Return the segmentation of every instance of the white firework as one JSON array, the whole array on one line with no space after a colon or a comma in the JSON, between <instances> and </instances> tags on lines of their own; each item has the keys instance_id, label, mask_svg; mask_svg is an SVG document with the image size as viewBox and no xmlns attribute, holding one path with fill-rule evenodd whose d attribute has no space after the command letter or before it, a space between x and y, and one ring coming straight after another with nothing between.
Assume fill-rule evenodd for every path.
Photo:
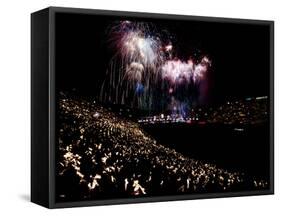
<instances>
[{"instance_id":1,"label":"white firework","mask_svg":"<svg viewBox=\"0 0 281 216\"><path fill-rule=\"evenodd\" d=\"M141 82L143 75L144 71L144 67L143 64L136 62L132 62L131 64L126 66L125 78L128 80L137 81L137 82Z\"/></svg>"},{"instance_id":2,"label":"white firework","mask_svg":"<svg viewBox=\"0 0 281 216\"><path fill-rule=\"evenodd\" d=\"M205 74L207 71L210 64L210 62L208 58L204 56L199 64L194 64L193 60L189 60L186 62L179 60L169 60L164 63L161 69L162 73L162 79L168 81L171 85L175 85L184 83L188 84L192 81L194 82L198 82L202 79L204 78Z\"/></svg>"}]
</instances>

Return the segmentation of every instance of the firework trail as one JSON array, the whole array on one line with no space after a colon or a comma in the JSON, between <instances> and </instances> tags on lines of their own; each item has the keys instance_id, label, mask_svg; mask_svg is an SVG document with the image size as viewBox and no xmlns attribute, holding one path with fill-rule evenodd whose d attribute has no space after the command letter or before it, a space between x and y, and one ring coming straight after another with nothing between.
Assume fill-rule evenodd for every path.
<instances>
[{"instance_id":1,"label":"firework trail","mask_svg":"<svg viewBox=\"0 0 281 216\"><path fill-rule=\"evenodd\" d=\"M161 49L162 45L160 39L156 35L154 31L154 27L148 23L138 22L122 21L111 28L110 34L110 42L116 52L110 63L106 77L108 78L104 82L101 90L100 97L101 101L106 101L118 104L125 104L132 107L136 107L142 109L151 109L153 100L151 97L152 91L151 86L155 85L159 75L158 72L159 67L163 64L164 57L164 53Z\"/></svg>"},{"instance_id":2,"label":"firework trail","mask_svg":"<svg viewBox=\"0 0 281 216\"><path fill-rule=\"evenodd\" d=\"M106 76L100 92L100 100L103 102L109 102L115 104L121 104L140 109L149 110L161 109L186 110L188 106L187 105L192 99L189 95L191 91L191 86L196 86L203 79L211 64L210 60L206 57L202 57L199 61L195 62L193 60L183 61L179 59L175 60L173 43L169 40L163 40L161 34L151 23L141 22L122 21L111 27L109 35L111 44L116 52L109 64Z\"/></svg>"}]
</instances>

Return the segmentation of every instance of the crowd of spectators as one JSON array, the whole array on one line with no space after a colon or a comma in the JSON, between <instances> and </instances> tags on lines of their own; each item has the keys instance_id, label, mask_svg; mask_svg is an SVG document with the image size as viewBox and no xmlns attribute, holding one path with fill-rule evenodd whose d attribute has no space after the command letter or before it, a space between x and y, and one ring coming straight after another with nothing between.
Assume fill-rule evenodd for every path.
<instances>
[{"instance_id":1,"label":"crowd of spectators","mask_svg":"<svg viewBox=\"0 0 281 216\"><path fill-rule=\"evenodd\" d=\"M159 195L167 195L246 190L266 188L269 184L265 181L249 178L245 174L237 172L230 172L215 165L196 160L183 155L172 149L163 146L143 131L137 123L122 117L92 101L75 98L75 99L62 96L59 100L58 141L56 160L56 187L57 199L61 201L99 199Z\"/></svg>"},{"instance_id":2,"label":"crowd of spectators","mask_svg":"<svg viewBox=\"0 0 281 216\"><path fill-rule=\"evenodd\" d=\"M263 123L269 120L268 106L268 102L267 97L258 97L256 98L248 98L241 100L229 101L222 105L218 107L212 112L210 114L207 119L207 122L212 123L235 124L254 124Z\"/></svg>"}]
</instances>

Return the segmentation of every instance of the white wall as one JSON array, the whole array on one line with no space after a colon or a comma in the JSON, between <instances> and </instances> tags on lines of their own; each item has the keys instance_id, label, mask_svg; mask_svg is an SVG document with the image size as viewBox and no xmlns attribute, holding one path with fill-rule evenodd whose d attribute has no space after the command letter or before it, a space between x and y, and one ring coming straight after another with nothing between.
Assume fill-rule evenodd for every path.
<instances>
[{"instance_id":1,"label":"white wall","mask_svg":"<svg viewBox=\"0 0 281 216\"><path fill-rule=\"evenodd\" d=\"M240 0L169 0L141 0L137 1L107 0L81 0L77 1L63 0L25 0L2 0L0 4L0 77L0 151L0 215L11 215L24 213L30 215L66 215L89 214L136 215L152 214L157 215L195 214L202 215L243 215L247 214L254 215L276 215L280 205L280 158L280 149L279 144L281 140L280 132L276 134L275 147L276 195L264 196L233 198L157 203L99 207L80 208L60 210L47 210L29 202L30 180L30 74L30 13L48 6L59 6L104 9L166 13L211 16L275 20L275 67L275 121L275 131L281 131L280 112L281 108L280 94L281 88L280 63L281 49L279 41L281 37L281 7L278 0L256 0L252 1Z\"/></svg>"}]
</instances>

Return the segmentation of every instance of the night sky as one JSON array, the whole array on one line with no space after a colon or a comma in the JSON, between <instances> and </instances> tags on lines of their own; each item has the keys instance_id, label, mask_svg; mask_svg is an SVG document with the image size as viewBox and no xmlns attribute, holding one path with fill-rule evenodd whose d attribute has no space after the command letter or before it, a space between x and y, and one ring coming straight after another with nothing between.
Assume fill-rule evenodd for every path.
<instances>
[{"instance_id":1,"label":"night sky","mask_svg":"<svg viewBox=\"0 0 281 216\"><path fill-rule=\"evenodd\" d=\"M209 103L222 102L227 98L244 98L250 96L256 96L269 95L269 54L270 50L269 25L238 24L192 21L181 21L146 19L143 18L138 20L152 22L156 28L170 33L173 43L179 57L194 55L206 55L212 60L212 67L208 75L209 83L208 87ZM89 96L96 96L104 79L106 68L113 54L113 50L108 47L108 40L107 33L111 25L118 20L137 20L126 17L123 18L111 16L104 16L58 13L56 16L56 51L56 87L57 91L71 91L75 89L77 94Z\"/></svg>"}]
</instances>

